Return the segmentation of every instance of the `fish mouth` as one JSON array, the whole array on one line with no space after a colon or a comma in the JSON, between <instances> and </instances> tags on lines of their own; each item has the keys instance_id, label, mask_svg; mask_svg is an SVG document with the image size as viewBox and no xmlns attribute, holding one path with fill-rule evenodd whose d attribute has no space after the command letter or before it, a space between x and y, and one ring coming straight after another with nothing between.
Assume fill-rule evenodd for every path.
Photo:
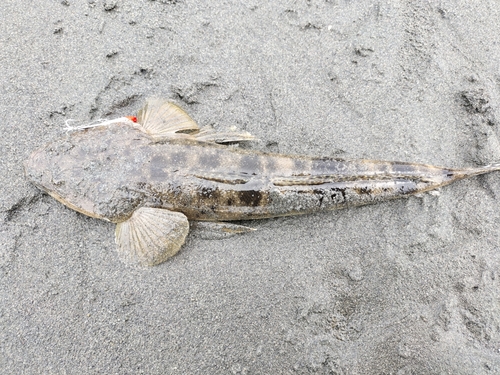
<instances>
[{"instance_id":1,"label":"fish mouth","mask_svg":"<svg viewBox=\"0 0 500 375\"><path fill-rule=\"evenodd\" d=\"M44 147L33 152L23 163L25 178L36 187L49 195L64 205L74 210L87 216L106 220L106 218L101 217L94 212L94 205L89 199L83 199L75 203L70 201L64 192L59 191L60 186L53 181L53 177L50 166L51 162L46 153Z\"/></svg>"},{"instance_id":2,"label":"fish mouth","mask_svg":"<svg viewBox=\"0 0 500 375\"><path fill-rule=\"evenodd\" d=\"M47 188L43 186L42 181L44 173L45 167L45 163L42 156L43 148L35 151L23 162L24 172L26 179L30 181L34 185L41 190L47 192Z\"/></svg>"},{"instance_id":3,"label":"fish mouth","mask_svg":"<svg viewBox=\"0 0 500 375\"><path fill-rule=\"evenodd\" d=\"M109 221L107 218L100 216L93 212L92 208L88 206L88 210L82 207L76 205L64 198L55 191L51 190L43 189L45 192L58 201L69 208L82 214L91 217L104 220Z\"/></svg>"}]
</instances>

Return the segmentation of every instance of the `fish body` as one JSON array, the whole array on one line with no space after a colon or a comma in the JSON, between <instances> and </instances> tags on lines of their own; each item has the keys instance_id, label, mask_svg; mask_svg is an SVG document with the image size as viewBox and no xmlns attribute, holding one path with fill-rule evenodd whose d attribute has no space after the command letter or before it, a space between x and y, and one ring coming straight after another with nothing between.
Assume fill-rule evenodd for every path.
<instances>
[{"instance_id":1,"label":"fish body","mask_svg":"<svg viewBox=\"0 0 500 375\"><path fill-rule=\"evenodd\" d=\"M199 129L192 119L175 105L161 100L150 100L139 114L137 124L125 118L121 122L75 131L33 153L25 164L26 176L37 186L69 207L87 215L117 223L116 240L120 251L128 261L145 265L158 264L177 252L183 243L189 229L188 220L223 222L227 221L256 219L309 213L374 203L431 190L468 176L486 173L500 168L498 164L474 169L449 169L420 164L365 160L349 161L331 158L321 158L264 153L227 146L222 143L251 139L250 134L234 132L218 133L209 128Z\"/></svg>"}]
</instances>

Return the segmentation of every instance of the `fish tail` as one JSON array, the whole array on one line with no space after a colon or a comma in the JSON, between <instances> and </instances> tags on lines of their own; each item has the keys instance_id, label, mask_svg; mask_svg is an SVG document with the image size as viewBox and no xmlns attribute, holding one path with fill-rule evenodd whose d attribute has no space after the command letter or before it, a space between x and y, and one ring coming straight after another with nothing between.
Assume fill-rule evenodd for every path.
<instances>
[{"instance_id":1,"label":"fish tail","mask_svg":"<svg viewBox=\"0 0 500 375\"><path fill-rule=\"evenodd\" d=\"M455 176L455 177L460 178L466 178L479 175L485 174L496 171L500 171L500 162L497 162L480 167L472 168L467 168L456 171Z\"/></svg>"}]
</instances>

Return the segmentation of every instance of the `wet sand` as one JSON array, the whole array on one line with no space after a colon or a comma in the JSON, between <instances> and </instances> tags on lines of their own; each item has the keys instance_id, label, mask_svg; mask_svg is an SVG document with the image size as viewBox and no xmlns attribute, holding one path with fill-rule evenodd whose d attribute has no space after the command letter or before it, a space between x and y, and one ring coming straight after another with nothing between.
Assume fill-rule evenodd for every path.
<instances>
[{"instance_id":1,"label":"wet sand","mask_svg":"<svg viewBox=\"0 0 500 375\"><path fill-rule=\"evenodd\" d=\"M256 221L249 224L258 230L244 235L213 240L194 228L180 254L163 264L145 271L126 267L115 253L114 225L76 214L26 182L21 165L32 151L64 133L65 119L89 120L135 114L148 96L171 98L188 111L199 124L225 128L236 125L261 139L245 147L284 153L418 162L450 167L476 166L500 161L499 127L500 111L500 7L488 1L414 1L400 2L342 1L206 2L198 0L89 1L40 1L23 4L14 0L3 0L0 9L3 30L0 34L0 109L3 121L0 142L0 368L7 374L500 374L500 235L500 173L461 181L432 194L324 214Z\"/></svg>"}]
</instances>

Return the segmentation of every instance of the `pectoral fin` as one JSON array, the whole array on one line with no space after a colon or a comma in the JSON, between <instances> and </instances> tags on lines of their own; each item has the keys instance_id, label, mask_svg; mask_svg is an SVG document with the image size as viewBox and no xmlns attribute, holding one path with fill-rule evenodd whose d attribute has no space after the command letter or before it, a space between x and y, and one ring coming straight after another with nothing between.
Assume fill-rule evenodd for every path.
<instances>
[{"instance_id":1,"label":"pectoral fin","mask_svg":"<svg viewBox=\"0 0 500 375\"><path fill-rule=\"evenodd\" d=\"M176 254L184 243L189 230L189 222L184 214L163 209L142 207L136 210L130 218L122 223L118 223L115 232L115 239L118 246L118 251L125 262L131 264L136 264L144 266L152 266L163 262L170 257Z\"/></svg>"},{"instance_id":2,"label":"pectoral fin","mask_svg":"<svg viewBox=\"0 0 500 375\"><path fill-rule=\"evenodd\" d=\"M167 138L176 136L175 133L181 131L192 131L199 130L199 127L196 123L186 112L176 105L163 99L151 98L147 100L145 105L138 113L137 118L137 122L142 128L142 130L149 134L155 140ZM183 136L183 134L178 135Z\"/></svg>"}]
</instances>

